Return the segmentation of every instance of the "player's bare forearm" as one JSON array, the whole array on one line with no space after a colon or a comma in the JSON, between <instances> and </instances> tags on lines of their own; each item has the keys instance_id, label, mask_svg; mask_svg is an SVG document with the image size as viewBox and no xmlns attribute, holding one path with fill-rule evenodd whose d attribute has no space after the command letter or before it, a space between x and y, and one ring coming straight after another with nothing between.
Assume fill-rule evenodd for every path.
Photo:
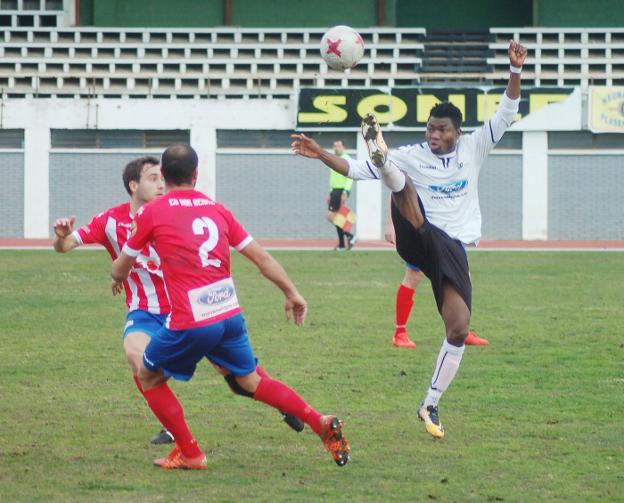
<instances>
[{"instance_id":1,"label":"player's bare forearm","mask_svg":"<svg viewBox=\"0 0 624 503\"><path fill-rule=\"evenodd\" d=\"M53 247L56 252L61 253L66 253L76 248L78 244L75 239L72 235L64 237L60 237L55 235L53 242Z\"/></svg>"},{"instance_id":2,"label":"player's bare forearm","mask_svg":"<svg viewBox=\"0 0 624 503\"><path fill-rule=\"evenodd\" d=\"M297 295L298 293L296 288L281 265L260 245L253 240L248 246L241 250L241 254L254 263L264 277L273 283L283 292L286 297Z\"/></svg>"},{"instance_id":3,"label":"player's bare forearm","mask_svg":"<svg viewBox=\"0 0 624 503\"><path fill-rule=\"evenodd\" d=\"M135 257L131 257L123 252L114 260L112 265L111 272L111 277L115 283L121 283L127 279L135 261Z\"/></svg>"},{"instance_id":4,"label":"player's bare forearm","mask_svg":"<svg viewBox=\"0 0 624 503\"><path fill-rule=\"evenodd\" d=\"M308 137L302 133L290 135L292 140L291 147L294 154L314 159L319 159L324 162L327 166L341 174L347 176L349 169L349 165L346 160L325 150L317 143L313 139Z\"/></svg>"},{"instance_id":5,"label":"player's bare forearm","mask_svg":"<svg viewBox=\"0 0 624 503\"><path fill-rule=\"evenodd\" d=\"M78 242L72 233L73 231L76 219L74 216L68 218L64 217L57 219L54 224L54 237L53 246L55 251L61 253L65 253L70 251L78 246Z\"/></svg>"},{"instance_id":6,"label":"player's bare forearm","mask_svg":"<svg viewBox=\"0 0 624 503\"><path fill-rule=\"evenodd\" d=\"M319 155L319 159L330 168L335 171L347 177L349 170L349 166L348 161L336 155L326 151L324 151Z\"/></svg>"},{"instance_id":7,"label":"player's bare forearm","mask_svg":"<svg viewBox=\"0 0 624 503\"><path fill-rule=\"evenodd\" d=\"M264 248L254 241L240 251L243 255L254 263L263 276L280 289L286 297L297 295L297 289L280 263L271 256Z\"/></svg>"}]
</instances>

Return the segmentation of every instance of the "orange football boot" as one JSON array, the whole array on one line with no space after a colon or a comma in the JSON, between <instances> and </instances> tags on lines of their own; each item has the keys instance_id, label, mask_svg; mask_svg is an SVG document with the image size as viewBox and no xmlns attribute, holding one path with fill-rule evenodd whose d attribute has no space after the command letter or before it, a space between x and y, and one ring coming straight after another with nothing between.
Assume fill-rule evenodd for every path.
<instances>
[{"instance_id":1,"label":"orange football boot","mask_svg":"<svg viewBox=\"0 0 624 503\"><path fill-rule=\"evenodd\" d=\"M466 344L464 345L480 346L484 346L489 345L489 341L486 339L478 337L474 331L469 331L468 335L464 342Z\"/></svg>"},{"instance_id":2,"label":"orange football boot","mask_svg":"<svg viewBox=\"0 0 624 503\"><path fill-rule=\"evenodd\" d=\"M207 469L207 459L204 453L194 458L189 458L185 457L177 446L168 454L167 458L158 458L153 461L154 465L164 469Z\"/></svg>"},{"instance_id":3,"label":"orange football boot","mask_svg":"<svg viewBox=\"0 0 624 503\"><path fill-rule=\"evenodd\" d=\"M320 437L327 450L331 453L334 460L338 466L342 466L346 465L350 458L350 448L348 440L342 435L342 428L343 422L335 416L328 415L321 418L322 428Z\"/></svg>"},{"instance_id":4,"label":"orange football boot","mask_svg":"<svg viewBox=\"0 0 624 503\"><path fill-rule=\"evenodd\" d=\"M395 332L392 340L392 344L396 347L405 348L416 348L416 344L412 341L409 338L406 331L402 331L400 332Z\"/></svg>"}]
</instances>

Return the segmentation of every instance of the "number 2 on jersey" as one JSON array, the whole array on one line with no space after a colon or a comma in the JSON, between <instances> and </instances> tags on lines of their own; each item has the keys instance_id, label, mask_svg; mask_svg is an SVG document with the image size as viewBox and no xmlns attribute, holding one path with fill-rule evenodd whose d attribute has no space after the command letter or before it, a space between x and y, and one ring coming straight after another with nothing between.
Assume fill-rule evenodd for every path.
<instances>
[{"instance_id":1,"label":"number 2 on jersey","mask_svg":"<svg viewBox=\"0 0 624 503\"><path fill-rule=\"evenodd\" d=\"M219 234L217 226L213 220L207 217L203 217L197 218L192 222L192 228L194 235L204 235L206 230L208 234L208 239L202 243L199 249L199 256L201 261L202 267L214 266L219 267L222 262L218 259L210 259L209 254L217 245L219 238Z\"/></svg>"}]
</instances>

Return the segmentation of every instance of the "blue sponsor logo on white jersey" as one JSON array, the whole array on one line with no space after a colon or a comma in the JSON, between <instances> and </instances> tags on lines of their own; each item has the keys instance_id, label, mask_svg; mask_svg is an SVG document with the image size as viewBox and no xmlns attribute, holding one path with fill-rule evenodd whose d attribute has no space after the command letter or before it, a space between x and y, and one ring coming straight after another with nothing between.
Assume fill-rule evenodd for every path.
<instances>
[{"instance_id":1,"label":"blue sponsor logo on white jersey","mask_svg":"<svg viewBox=\"0 0 624 503\"><path fill-rule=\"evenodd\" d=\"M429 185L429 189L433 192L445 194L452 194L462 190L466 188L468 184L468 179L463 179L452 183L443 185Z\"/></svg>"},{"instance_id":2,"label":"blue sponsor logo on white jersey","mask_svg":"<svg viewBox=\"0 0 624 503\"><path fill-rule=\"evenodd\" d=\"M224 285L217 288L209 290L201 295L197 300L201 304L208 305L212 305L217 304L228 301L235 295L235 291L233 287L228 285Z\"/></svg>"}]
</instances>

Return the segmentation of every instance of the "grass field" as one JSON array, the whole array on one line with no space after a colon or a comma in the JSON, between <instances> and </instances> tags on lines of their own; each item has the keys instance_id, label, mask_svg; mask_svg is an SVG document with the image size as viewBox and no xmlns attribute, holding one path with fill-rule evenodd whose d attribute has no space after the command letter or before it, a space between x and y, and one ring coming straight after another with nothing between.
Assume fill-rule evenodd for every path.
<instances>
[{"instance_id":1,"label":"grass field","mask_svg":"<svg viewBox=\"0 0 624 503\"><path fill-rule=\"evenodd\" d=\"M487 348L467 348L457 379L441 401L440 413L448 435L441 441L432 440L414 414L428 383L443 333L428 283L421 284L409 329L419 348L403 351L390 346L395 293L403 268L395 253L276 252L311 306L307 323L301 330L284 322L281 294L238 255L234 260L234 272L256 354L269 372L293 386L318 409L342 416L352 447L352 461L344 468L337 467L308 428L299 435L286 428L275 411L261 404L232 395L222 379L203 363L191 383L174 383L192 429L209 455L209 470L201 472L167 472L150 466L153 458L169 450L148 445L148 439L160 429L131 381L120 342L125 307L108 293L109 258L102 252L76 252L63 257L46 251L1 251L0 256L0 500L57 502L278 501L412 502L421 501L624 501L624 253L568 253L474 252L470 256L474 285L473 329L492 342Z\"/></svg>"}]
</instances>

